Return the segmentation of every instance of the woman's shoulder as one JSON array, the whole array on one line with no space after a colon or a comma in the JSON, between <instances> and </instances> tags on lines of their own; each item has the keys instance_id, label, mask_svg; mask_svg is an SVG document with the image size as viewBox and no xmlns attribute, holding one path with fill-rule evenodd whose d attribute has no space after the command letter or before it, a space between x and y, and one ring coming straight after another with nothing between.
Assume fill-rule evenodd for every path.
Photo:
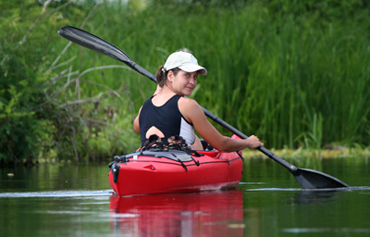
<instances>
[{"instance_id":1,"label":"woman's shoulder","mask_svg":"<svg viewBox=\"0 0 370 237\"><path fill-rule=\"evenodd\" d=\"M179 104L190 106L199 106L199 105L196 100L192 99L187 97L181 96L178 101Z\"/></svg>"},{"instance_id":2,"label":"woman's shoulder","mask_svg":"<svg viewBox=\"0 0 370 237\"><path fill-rule=\"evenodd\" d=\"M200 106L196 100L186 97L181 97L178 101L178 106L180 110L183 114L184 111L185 113L188 112L194 113L202 110Z\"/></svg>"}]
</instances>

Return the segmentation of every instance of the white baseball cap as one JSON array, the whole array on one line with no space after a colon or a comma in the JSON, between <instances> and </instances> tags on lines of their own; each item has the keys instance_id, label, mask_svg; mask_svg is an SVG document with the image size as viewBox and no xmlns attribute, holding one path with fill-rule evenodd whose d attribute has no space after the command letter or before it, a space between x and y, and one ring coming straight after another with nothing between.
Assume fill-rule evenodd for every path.
<instances>
[{"instance_id":1,"label":"white baseball cap","mask_svg":"<svg viewBox=\"0 0 370 237\"><path fill-rule=\"evenodd\" d=\"M183 52L179 51L181 52L176 52L171 54L167 59L163 69L166 71L168 71L175 68L179 68L184 71L189 72L193 72L198 71L200 75L205 75L207 74L207 70L203 67L198 65L198 62L196 58L191 54L186 52Z\"/></svg>"}]
</instances>

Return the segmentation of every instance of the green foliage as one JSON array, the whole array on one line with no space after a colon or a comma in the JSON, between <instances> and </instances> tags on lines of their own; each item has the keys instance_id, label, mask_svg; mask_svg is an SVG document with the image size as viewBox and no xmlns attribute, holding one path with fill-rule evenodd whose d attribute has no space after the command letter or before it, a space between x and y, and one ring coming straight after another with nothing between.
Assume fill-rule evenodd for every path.
<instances>
[{"instance_id":1,"label":"green foliage","mask_svg":"<svg viewBox=\"0 0 370 237\"><path fill-rule=\"evenodd\" d=\"M0 51L1 62L0 67L1 82L0 89L0 158L2 163L7 163L11 161L16 162L23 158L30 158L35 157L38 150L41 136L50 132L48 121L43 119L40 113L41 108L38 108L42 101L42 92L38 89L39 85L34 74L28 69L24 60L14 51L10 55Z\"/></svg>"},{"instance_id":2,"label":"green foliage","mask_svg":"<svg viewBox=\"0 0 370 237\"><path fill-rule=\"evenodd\" d=\"M139 146L139 138L132 128L132 121L144 100L153 93L155 86L152 82L118 62L105 56L68 42L57 34L57 30L64 25L73 25L91 32L123 49L134 61L154 74L170 53L184 47L190 49L209 73L205 78L200 78L198 87L192 97L210 111L245 133L258 135L269 148L296 148L300 146L318 148L331 143L349 146L367 146L369 138L370 93L367 89L370 80L369 61L369 5L366 1L316 0L289 1L277 0L221 1L217 0L165 1L160 0L144 1L98 1L44 1L29 0L25 1L0 1L0 121L0 159L4 162L13 162L32 157L71 159L77 162L98 161L114 155L131 151ZM216 125L225 135L226 131Z\"/></svg>"},{"instance_id":3,"label":"green foliage","mask_svg":"<svg viewBox=\"0 0 370 237\"><path fill-rule=\"evenodd\" d=\"M52 74L47 68L50 64L51 58L55 56L56 49L53 40L58 36L54 33L58 27L57 23L66 24L62 13L57 10L69 6L69 2L48 5L40 5L38 1L18 1L10 2L1 2L0 31L1 40L0 49L0 157L0 165L19 163L26 159L31 159L41 157L56 156L59 151L69 150L64 147L56 151L61 143L57 143L57 139L64 140L70 136L71 131L62 134L59 130L65 130L66 123L60 119L67 117L67 112L57 105L58 101L50 99L47 92L51 89L50 84L45 83Z\"/></svg>"}]
</instances>

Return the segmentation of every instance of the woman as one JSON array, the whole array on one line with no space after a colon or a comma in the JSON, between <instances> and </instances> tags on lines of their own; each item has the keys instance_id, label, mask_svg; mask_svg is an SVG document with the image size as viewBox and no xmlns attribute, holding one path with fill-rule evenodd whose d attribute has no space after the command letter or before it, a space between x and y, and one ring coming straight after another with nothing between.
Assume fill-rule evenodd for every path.
<instances>
[{"instance_id":1,"label":"woman","mask_svg":"<svg viewBox=\"0 0 370 237\"><path fill-rule=\"evenodd\" d=\"M157 72L156 77L159 87L154 95L144 103L137 116L134 122L134 129L141 134L142 145L153 134L157 135L161 138L168 138L172 136L178 135L184 138L188 145L194 150L203 150L202 145L194 132L194 128L202 138L208 142L213 147L220 151L229 152L241 150L247 148L254 149L264 145L254 134L247 139L236 140L226 136L221 135L211 123L207 119L202 109L195 100L185 97L190 95L197 85L198 74L207 75L207 70L203 67L198 65L197 59L191 54L186 52L175 52L169 56L164 66L160 67Z\"/></svg>"}]
</instances>

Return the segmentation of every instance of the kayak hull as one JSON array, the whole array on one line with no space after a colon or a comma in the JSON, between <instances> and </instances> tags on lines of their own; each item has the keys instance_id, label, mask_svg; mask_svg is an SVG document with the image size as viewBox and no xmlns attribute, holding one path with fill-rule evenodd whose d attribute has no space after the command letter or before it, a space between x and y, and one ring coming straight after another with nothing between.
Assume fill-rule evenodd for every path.
<instances>
[{"instance_id":1,"label":"kayak hull","mask_svg":"<svg viewBox=\"0 0 370 237\"><path fill-rule=\"evenodd\" d=\"M236 187L240 181L242 174L243 162L241 156L236 152L227 153L214 151L198 151L196 156L183 154L179 151L173 152L168 150L167 154L152 152L144 154L139 152L120 160L115 161L109 172L109 181L112 188L118 196L122 196L159 193L186 192L217 190ZM180 160L181 156L188 157Z\"/></svg>"}]
</instances>

